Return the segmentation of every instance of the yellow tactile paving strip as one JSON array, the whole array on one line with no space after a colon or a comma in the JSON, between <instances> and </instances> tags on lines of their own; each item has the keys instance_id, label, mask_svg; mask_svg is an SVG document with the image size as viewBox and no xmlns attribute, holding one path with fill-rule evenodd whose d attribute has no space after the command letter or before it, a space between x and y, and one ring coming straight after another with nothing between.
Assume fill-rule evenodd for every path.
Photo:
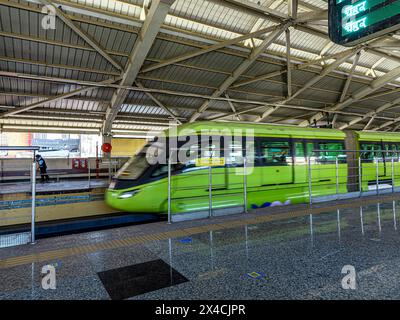
<instances>
[{"instance_id":1,"label":"yellow tactile paving strip","mask_svg":"<svg viewBox=\"0 0 400 320\"><path fill-rule=\"evenodd\" d=\"M157 241L193 235L195 234L224 229L229 229L246 225L288 219L313 214L319 214L324 212L373 204L379 202L385 202L400 199L400 194L392 194L387 196L382 196L378 198L365 198L353 199L347 203L336 204L328 203L324 206L318 207L311 207L274 214L264 215L243 219L243 215L238 219L220 223L212 223L204 226L194 227L189 227L183 229L131 237L120 239L110 240L93 244L53 250L26 255L7 258L0 261L0 269L4 269L27 264L53 260L78 255L100 251L114 249L153 241Z\"/></svg>"}]
</instances>

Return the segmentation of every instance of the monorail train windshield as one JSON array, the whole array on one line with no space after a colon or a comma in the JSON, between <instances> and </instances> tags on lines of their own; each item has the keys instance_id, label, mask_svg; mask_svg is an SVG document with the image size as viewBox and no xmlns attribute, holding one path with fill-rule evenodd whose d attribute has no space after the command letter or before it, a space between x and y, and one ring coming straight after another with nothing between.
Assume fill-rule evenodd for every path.
<instances>
[{"instance_id":1,"label":"monorail train windshield","mask_svg":"<svg viewBox=\"0 0 400 320\"><path fill-rule=\"evenodd\" d=\"M124 165L117 173L115 177L121 180L136 180L140 178L144 173L151 165L156 163L156 159L161 153L165 151L165 144L160 142L151 142L142 147L141 151L127 161Z\"/></svg>"}]
</instances>

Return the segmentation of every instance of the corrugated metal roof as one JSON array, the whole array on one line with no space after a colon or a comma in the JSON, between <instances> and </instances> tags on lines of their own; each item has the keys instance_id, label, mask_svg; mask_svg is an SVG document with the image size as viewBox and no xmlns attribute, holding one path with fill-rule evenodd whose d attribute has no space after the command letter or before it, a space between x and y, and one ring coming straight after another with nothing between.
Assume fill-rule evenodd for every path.
<instances>
[{"instance_id":1,"label":"corrugated metal roof","mask_svg":"<svg viewBox=\"0 0 400 320\"><path fill-rule=\"evenodd\" d=\"M50 77L70 80L99 82L119 74L118 70L107 60L60 20L56 20L56 30L44 30L41 26L42 12L37 0L16 0L6 3L0 2L0 71L39 77L35 79L25 79L2 75L0 79L0 110L30 105L43 99L66 93L82 86L53 81L44 81L40 77ZM277 24L276 20L261 17L261 13L243 9L231 3L211 0L176 0L169 12L144 64L148 66L222 41ZM138 78L145 87L165 92L152 94L160 103L172 109L177 116L187 120L251 54L251 41L242 42L237 45L233 45L151 71L140 73ZM137 42L144 11L150 1L134 0L59 0L65 13L69 15L73 22L99 44L110 57L123 67L127 65L129 55ZM318 60L321 54L328 56L348 49L338 45L329 45L329 38L304 31L307 26L300 29L290 28L291 40L291 58L296 62ZM82 94L42 105L40 109L70 112L96 112L103 117L116 88L96 88ZM286 74L269 79L255 82L249 85L227 89L231 98L244 100L240 103L236 102L238 110L246 106L246 101L250 100L262 102L284 100L287 93ZM293 105L321 108L332 106L337 102L345 83L345 75L332 72L289 103ZM361 56L347 94L349 96L373 80L400 65L400 58L384 59L377 53L367 49ZM285 56L286 48L285 35L281 34L265 53L237 78L235 83L286 68ZM132 90L121 108L120 113L168 119L170 115L146 94ZM346 110L362 113L362 109L373 110L386 102L400 97L400 91L380 98L370 98L348 106ZM316 69L307 71L291 70L294 93L316 76ZM73 126L70 122L34 119L30 122L17 117L1 119L1 123L14 121L16 125L38 125ZM232 112L227 101L210 100L207 111L201 117L212 117L218 114ZM258 4L282 15L287 14L287 1L243 0ZM327 9L327 2L320 0L301 0L299 4L299 14L310 12L314 9ZM282 108L268 120L287 122L283 117L307 116L308 111ZM350 72L354 56L337 68L343 73ZM328 30L323 26L310 26L322 34ZM385 110L381 115L394 116L398 110ZM254 120L255 115L262 113L262 109L244 117ZM259 45L266 35L253 39L255 45ZM33 118L33 110L20 115ZM76 122L75 126L86 127L85 122ZM340 116L338 120L345 121L348 117ZM164 91L176 92L180 95L168 94ZM138 126L123 124L129 128Z\"/></svg>"}]
</instances>

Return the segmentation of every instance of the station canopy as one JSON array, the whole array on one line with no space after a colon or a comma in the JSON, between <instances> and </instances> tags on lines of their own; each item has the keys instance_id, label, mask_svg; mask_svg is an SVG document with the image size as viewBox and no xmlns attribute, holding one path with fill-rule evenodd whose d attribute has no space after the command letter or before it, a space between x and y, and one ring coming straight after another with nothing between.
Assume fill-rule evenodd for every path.
<instances>
[{"instance_id":1,"label":"station canopy","mask_svg":"<svg viewBox=\"0 0 400 320\"><path fill-rule=\"evenodd\" d=\"M95 133L109 135L137 135L165 129L172 123L182 123L206 120L254 122L327 127L358 130L395 131L400 130L400 35L395 31L352 47L346 47L335 44L328 38L328 2L319 0L85 0L0 0L0 131L67 132Z\"/></svg>"}]
</instances>

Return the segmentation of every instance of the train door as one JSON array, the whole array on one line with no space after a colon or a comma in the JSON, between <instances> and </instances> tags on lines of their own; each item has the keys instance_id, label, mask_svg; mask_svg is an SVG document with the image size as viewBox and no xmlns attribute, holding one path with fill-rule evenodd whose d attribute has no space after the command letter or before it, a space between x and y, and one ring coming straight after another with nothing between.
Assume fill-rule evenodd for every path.
<instances>
[{"instance_id":1,"label":"train door","mask_svg":"<svg viewBox=\"0 0 400 320\"><path fill-rule=\"evenodd\" d=\"M179 163L178 168L172 180L172 185L171 185L173 197L180 211L188 211L208 209L209 201L209 186L210 178L209 163L215 163L215 160L221 160L221 165L212 165L211 172L211 185L213 191L222 191L227 189L227 172L225 164L223 150L221 150L219 143L208 140L200 141L191 145L180 148L180 154L179 159L184 158L181 156L184 152L187 160Z\"/></svg>"},{"instance_id":2,"label":"train door","mask_svg":"<svg viewBox=\"0 0 400 320\"><path fill-rule=\"evenodd\" d=\"M230 142L225 151L225 155L227 171L227 180L228 188L232 190L235 189L243 189L244 179L244 162L243 160L246 155L246 183L248 188L255 187L259 187L261 184L261 176L262 168L257 165L257 153L255 139L245 139L245 137L239 139L236 137Z\"/></svg>"},{"instance_id":3,"label":"train door","mask_svg":"<svg viewBox=\"0 0 400 320\"><path fill-rule=\"evenodd\" d=\"M306 148L306 143L303 141L295 141L294 144L295 163L294 164L295 168L294 173L294 182L297 183L306 183L308 180L308 166Z\"/></svg>"},{"instance_id":4,"label":"train door","mask_svg":"<svg viewBox=\"0 0 400 320\"><path fill-rule=\"evenodd\" d=\"M262 170L261 179L261 185L266 186L272 185L287 184L293 183L293 164L292 149L290 145L289 139L260 138L259 137L260 158Z\"/></svg>"}]
</instances>

